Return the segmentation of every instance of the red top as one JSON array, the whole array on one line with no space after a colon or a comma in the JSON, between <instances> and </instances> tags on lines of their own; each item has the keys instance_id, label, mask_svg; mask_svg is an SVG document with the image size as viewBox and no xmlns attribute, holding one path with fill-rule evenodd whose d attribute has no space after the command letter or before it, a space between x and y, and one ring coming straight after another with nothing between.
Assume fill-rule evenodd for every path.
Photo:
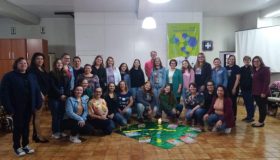
<instances>
[{"instance_id":1,"label":"red top","mask_svg":"<svg viewBox=\"0 0 280 160\"><path fill-rule=\"evenodd\" d=\"M148 61L145 63L145 73L148 78L149 80L151 75L151 74L153 70L153 63L152 59Z\"/></svg>"},{"instance_id":2,"label":"red top","mask_svg":"<svg viewBox=\"0 0 280 160\"><path fill-rule=\"evenodd\" d=\"M224 120L223 118L222 122L226 122L227 128L231 128L234 127L234 116L232 108L232 102L230 98L228 97L229 98L224 98L223 104L224 108L223 107L224 115ZM214 105L217 98L218 97L214 97L212 101L211 107L210 108L207 113L207 114L211 114L215 113Z\"/></svg>"},{"instance_id":3,"label":"red top","mask_svg":"<svg viewBox=\"0 0 280 160\"><path fill-rule=\"evenodd\" d=\"M262 94L269 95L270 90L269 92L270 76L270 71L269 67L261 67L257 72L255 69L253 70L252 87L252 91L253 95L261 96L260 95Z\"/></svg>"}]
</instances>

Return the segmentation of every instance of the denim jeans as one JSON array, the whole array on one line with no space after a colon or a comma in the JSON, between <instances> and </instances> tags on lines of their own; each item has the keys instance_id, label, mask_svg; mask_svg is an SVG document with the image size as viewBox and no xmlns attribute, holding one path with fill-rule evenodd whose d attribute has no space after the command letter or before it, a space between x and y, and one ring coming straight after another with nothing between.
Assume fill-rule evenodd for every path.
<instances>
[{"instance_id":1,"label":"denim jeans","mask_svg":"<svg viewBox=\"0 0 280 160\"><path fill-rule=\"evenodd\" d=\"M249 119L253 119L255 110L254 102L253 98L252 91L242 91L242 94L244 102L246 108L247 116L246 118Z\"/></svg>"},{"instance_id":2,"label":"denim jeans","mask_svg":"<svg viewBox=\"0 0 280 160\"><path fill-rule=\"evenodd\" d=\"M137 93L140 88L141 87L134 87L130 89L131 92L134 99L135 99Z\"/></svg>"},{"instance_id":3,"label":"denim jeans","mask_svg":"<svg viewBox=\"0 0 280 160\"><path fill-rule=\"evenodd\" d=\"M114 113L113 121L117 123L121 126L125 126L127 124L127 120L123 117L123 115L118 112L116 113Z\"/></svg>"},{"instance_id":4,"label":"denim jeans","mask_svg":"<svg viewBox=\"0 0 280 160\"><path fill-rule=\"evenodd\" d=\"M208 118L208 124L210 127L214 127L215 126L217 121L221 120L225 117L221 115L218 115L214 113L215 114L210 114ZM221 126L217 128L217 131L221 131L222 132L223 130L224 132L227 127L226 123L224 121Z\"/></svg>"},{"instance_id":5,"label":"denim jeans","mask_svg":"<svg viewBox=\"0 0 280 160\"><path fill-rule=\"evenodd\" d=\"M159 108L157 112L156 111L157 115L161 116L162 115L162 111L164 111L167 116L171 118L178 118L180 115L183 109L183 105L179 104L178 103L175 109L175 113L171 108L171 110L163 109ZM176 114L177 111L179 111L179 114Z\"/></svg>"},{"instance_id":6,"label":"denim jeans","mask_svg":"<svg viewBox=\"0 0 280 160\"><path fill-rule=\"evenodd\" d=\"M137 103L137 118L139 119L143 118L143 114L147 108L146 106L145 106L141 103ZM153 112L153 113L157 113L158 108L156 107L158 106L155 106L152 108Z\"/></svg>"},{"instance_id":7,"label":"denim jeans","mask_svg":"<svg viewBox=\"0 0 280 160\"><path fill-rule=\"evenodd\" d=\"M89 122L93 127L93 128L100 129L106 134L111 134L113 130L115 127L114 122L110 119L102 120L104 119L90 119Z\"/></svg>"},{"instance_id":8,"label":"denim jeans","mask_svg":"<svg viewBox=\"0 0 280 160\"><path fill-rule=\"evenodd\" d=\"M60 133L61 131L62 123L65 111L65 103L60 100L50 98L48 104L49 107L51 111L52 119L52 131L53 135L55 133Z\"/></svg>"},{"instance_id":9,"label":"denim jeans","mask_svg":"<svg viewBox=\"0 0 280 160\"><path fill-rule=\"evenodd\" d=\"M196 109L192 115L190 114L192 110L193 109L188 109L186 113L186 117L187 121L191 121L193 118L201 125L203 125L204 124L203 119L204 114L207 112L207 109L201 108L197 108L199 109Z\"/></svg>"},{"instance_id":10,"label":"denim jeans","mask_svg":"<svg viewBox=\"0 0 280 160\"><path fill-rule=\"evenodd\" d=\"M126 109L126 113L125 111L122 115L126 120L129 120L132 114L132 108L128 107L130 108Z\"/></svg>"},{"instance_id":11,"label":"denim jeans","mask_svg":"<svg viewBox=\"0 0 280 160\"><path fill-rule=\"evenodd\" d=\"M153 89L153 93L156 100L156 105L159 106L159 96L162 88L158 88L156 87L154 88Z\"/></svg>"}]
</instances>

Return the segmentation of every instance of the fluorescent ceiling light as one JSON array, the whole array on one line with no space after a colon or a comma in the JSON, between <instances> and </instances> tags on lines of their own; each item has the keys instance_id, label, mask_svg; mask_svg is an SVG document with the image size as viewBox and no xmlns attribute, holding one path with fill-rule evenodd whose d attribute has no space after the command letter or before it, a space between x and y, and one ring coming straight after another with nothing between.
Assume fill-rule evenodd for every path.
<instances>
[{"instance_id":1,"label":"fluorescent ceiling light","mask_svg":"<svg viewBox=\"0 0 280 160\"><path fill-rule=\"evenodd\" d=\"M171 0L147 0L151 3L155 3L159 4L162 3L166 3L170 1Z\"/></svg>"},{"instance_id":2,"label":"fluorescent ceiling light","mask_svg":"<svg viewBox=\"0 0 280 160\"><path fill-rule=\"evenodd\" d=\"M266 18L272 17L276 17L280 16L280 10L276 10L276 11L269 13L264 16Z\"/></svg>"},{"instance_id":3,"label":"fluorescent ceiling light","mask_svg":"<svg viewBox=\"0 0 280 160\"><path fill-rule=\"evenodd\" d=\"M143 20L142 27L144 29L155 29L156 27L156 22L154 18L152 17L147 17Z\"/></svg>"}]
</instances>

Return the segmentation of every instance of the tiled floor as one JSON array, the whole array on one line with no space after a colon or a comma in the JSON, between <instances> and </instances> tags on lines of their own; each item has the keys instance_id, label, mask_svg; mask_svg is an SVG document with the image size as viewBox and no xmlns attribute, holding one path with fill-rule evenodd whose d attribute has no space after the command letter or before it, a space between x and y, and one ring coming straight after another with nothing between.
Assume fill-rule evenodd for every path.
<instances>
[{"instance_id":1,"label":"tiled floor","mask_svg":"<svg viewBox=\"0 0 280 160\"><path fill-rule=\"evenodd\" d=\"M42 144L31 143L30 145L36 149L36 152L32 155L28 155L20 159L34 159L71 160L81 159L100 160L142 160L183 159L246 159L250 159L254 160L259 159L280 160L280 120L269 116L267 118L265 128L252 128L249 124L240 121L245 115L244 106L239 106L237 126L230 135L221 135L214 133L206 132L201 134L197 139L197 143L193 144L187 144L168 150L163 149L147 144L141 144L137 141L133 139L125 137L115 133L109 136L105 136L101 137L95 136L86 137L87 139L83 144L73 144L66 140L56 140L50 139L50 143ZM6 134L0 133L0 160L19 159L13 153L12 148L11 134ZM44 135L49 136L51 135L50 128L50 113L45 110L42 124Z\"/></svg>"}]
</instances>

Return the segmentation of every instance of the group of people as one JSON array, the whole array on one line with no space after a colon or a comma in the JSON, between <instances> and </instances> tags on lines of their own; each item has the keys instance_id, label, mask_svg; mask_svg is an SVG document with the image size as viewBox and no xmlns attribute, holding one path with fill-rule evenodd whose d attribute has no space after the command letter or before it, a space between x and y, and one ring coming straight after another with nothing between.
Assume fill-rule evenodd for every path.
<instances>
[{"instance_id":1,"label":"group of people","mask_svg":"<svg viewBox=\"0 0 280 160\"><path fill-rule=\"evenodd\" d=\"M213 131L219 131L229 133L235 125L237 110L237 98L240 88L245 102L247 116L242 121L253 122L255 108L254 99L259 109L260 117L258 122L252 124L253 127L263 127L266 114L266 98L269 92L270 74L269 68L265 66L261 58L257 56L252 59L254 65L250 65L251 57L244 56L244 66L240 67L236 65L234 55L229 56L227 67L222 67L220 58L215 58L213 62L214 68L206 61L203 53L198 54L196 63L193 68L187 59L183 60L181 69L176 68L178 63L174 58L170 60L168 69L164 67L156 52L152 51L150 60L146 62L142 71L140 59L135 59L130 70L125 62L118 67L114 66L114 57L108 57L104 65L102 56L96 56L92 65L88 64L81 68L81 60L78 56L74 57L71 64L71 56L66 53L54 61L52 70L48 73L44 68L45 56L41 53L34 53L29 67L25 58L19 58L14 62L13 70L5 75L1 82L1 100L7 112L12 115L14 127L13 134L13 148L18 157L35 151L28 146L29 122L33 117L33 141L40 143L48 143L47 139L42 136L40 126L41 109L46 101L51 112L52 122L52 138L57 139L68 136L64 131L70 129L70 141L74 143L82 143L78 134L92 134L95 129L100 129L105 134L111 134L116 125L125 126L130 122L132 113L137 113L137 120L141 123L145 120L150 120L154 118L160 118L163 111L170 120L177 122L185 106L186 112L185 119L188 124L197 124L202 130L206 121ZM148 81L144 80L146 74Z\"/></svg>"}]
</instances>

